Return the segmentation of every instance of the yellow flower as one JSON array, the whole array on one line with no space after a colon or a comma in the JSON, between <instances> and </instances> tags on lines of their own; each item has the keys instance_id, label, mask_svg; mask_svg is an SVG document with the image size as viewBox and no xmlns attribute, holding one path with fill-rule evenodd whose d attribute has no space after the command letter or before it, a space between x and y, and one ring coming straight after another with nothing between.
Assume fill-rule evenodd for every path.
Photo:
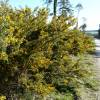
<instances>
[{"instance_id":1,"label":"yellow flower","mask_svg":"<svg viewBox=\"0 0 100 100\"><path fill-rule=\"evenodd\" d=\"M10 27L9 31L12 32L14 32L14 27Z\"/></svg>"},{"instance_id":2,"label":"yellow flower","mask_svg":"<svg viewBox=\"0 0 100 100\"><path fill-rule=\"evenodd\" d=\"M48 84L48 88L50 91L54 90L54 86L52 84Z\"/></svg>"},{"instance_id":3,"label":"yellow flower","mask_svg":"<svg viewBox=\"0 0 100 100\"><path fill-rule=\"evenodd\" d=\"M0 20L2 20L2 17L0 17Z\"/></svg>"},{"instance_id":4,"label":"yellow flower","mask_svg":"<svg viewBox=\"0 0 100 100\"><path fill-rule=\"evenodd\" d=\"M44 64L45 62L45 61L41 59L40 62L40 64Z\"/></svg>"},{"instance_id":5,"label":"yellow flower","mask_svg":"<svg viewBox=\"0 0 100 100\"><path fill-rule=\"evenodd\" d=\"M63 59L66 60L69 58L66 56L64 56Z\"/></svg>"},{"instance_id":6,"label":"yellow flower","mask_svg":"<svg viewBox=\"0 0 100 100\"><path fill-rule=\"evenodd\" d=\"M64 80L64 83L67 84L68 82L68 80Z\"/></svg>"},{"instance_id":7,"label":"yellow flower","mask_svg":"<svg viewBox=\"0 0 100 100\"><path fill-rule=\"evenodd\" d=\"M6 19L9 20L10 20L10 16L6 16Z\"/></svg>"},{"instance_id":8,"label":"yellow flower","mask_svg":"<svg viewBox=\"0 0 100 100\"><path fill-rule=\"evenodd\" d=\"M20 18L23 18L24 16L24 14L22 12L20 15Z\"/></svg>"},{"instance_id":9,"label":"yellow flower","mask_svg":"<svg viewBox=\"0 0 100 100\"><path fill-rule=\"evenodd\" d=\"M0 96L0 100L6 100L6 97L4 96Z\"/></svg>"},{"instance_id":10,"label":"yellow flower","mask_svg":"<svg viewBox=\"0 0 100 100\"><path fill-rule=\"evenodd\" d=\"M48 88L50 91L54 90L54 87L49 86Z\"/></svg>"}]
</instances>

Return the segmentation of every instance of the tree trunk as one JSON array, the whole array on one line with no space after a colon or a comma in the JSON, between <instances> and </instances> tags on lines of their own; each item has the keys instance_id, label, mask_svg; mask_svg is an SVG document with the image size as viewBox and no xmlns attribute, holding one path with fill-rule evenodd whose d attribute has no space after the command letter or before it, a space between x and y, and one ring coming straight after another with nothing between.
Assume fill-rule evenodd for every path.
<instances>
[{"instance_id":1,"label":"tree trunk","mask_svg":"<svg viewBox=\"0 0 100 100\"><path fill-rule=\"evenodd\" d=\"M53 9L54 11L53 10L54 16L56 16L57 4L57 0L54 0L54 4L53 8L54 7Z\"/></svg>"}]
</instances>

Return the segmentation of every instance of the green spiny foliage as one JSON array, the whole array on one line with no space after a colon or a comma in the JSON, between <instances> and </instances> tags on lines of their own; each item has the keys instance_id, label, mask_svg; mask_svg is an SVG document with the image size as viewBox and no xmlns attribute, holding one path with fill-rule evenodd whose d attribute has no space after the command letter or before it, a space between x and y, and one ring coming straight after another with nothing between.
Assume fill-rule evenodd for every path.
<instances>
[{"instance_id":1,"label":"green spiny foliage","mask_svg":"<svg viewBox=\"0 0 100 100\"><path fill-rule=\"evenodd\" d=\"M2 5L0 5L0 44L1 42L0 49L0 93L8 98L9 96L12 97L16 96L15 97L20 99L23 95L25 93L28 91L34 96L35 95L39 95L37 96L43 97L53 93L53 92L58 93L62 93L66 95L66 93L71 94L73 98L77 98L77 89L78 89L84 86L85 87L92 88L92 85L88 82L86 80L92 77L92 72L90 66L92 63L91 61L86 59L88 54L94 49L94 44L92 39L78 30L73 29L73 27L76 22L75 18L71 16L67 17L57 16L59 17L53 17L50 23L47 23L48 13L49 12L45 9L35 10L33 11L29 8L17 9L13 9L7 5L6 6Z\"/></svg>"}]
</instances>

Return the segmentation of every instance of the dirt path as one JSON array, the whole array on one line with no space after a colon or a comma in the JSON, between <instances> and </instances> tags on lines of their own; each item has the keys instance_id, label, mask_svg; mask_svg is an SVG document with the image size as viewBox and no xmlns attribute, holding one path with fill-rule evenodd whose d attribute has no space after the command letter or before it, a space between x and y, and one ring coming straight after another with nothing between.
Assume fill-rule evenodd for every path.
<instances>
[{"instance_id":1,"label":"dirt path","mask_svg":"<svg viewBox=\"0 0 100 100\"><path fill-rule=\"evenodd\" d=\"M100 39L95 39L96 47L96 53L95 57L96 61L96 75L98 76L96 78L99 82L100 80ZM94 100L100 100L100 87L99 90L96 94L96 99Z\"/></svg>"},{"instance_id":2,"label":"dirt path","mask_svg":"<svg viewBox=\"0 0 100 100\"><path fill-rule=\"evenodd\" d=\"M95 79L98 79L96 80L100 81L100 39L96 39L95 37L96 49L94 57L95 63L95 64L93 69L96 76ZM98 91L95 92L91 91L86 91L86 92L85 96L83 96L82 100L100 100L100 87L99 89L100 86L98 86Z\"/></svg>"}]
</instances>

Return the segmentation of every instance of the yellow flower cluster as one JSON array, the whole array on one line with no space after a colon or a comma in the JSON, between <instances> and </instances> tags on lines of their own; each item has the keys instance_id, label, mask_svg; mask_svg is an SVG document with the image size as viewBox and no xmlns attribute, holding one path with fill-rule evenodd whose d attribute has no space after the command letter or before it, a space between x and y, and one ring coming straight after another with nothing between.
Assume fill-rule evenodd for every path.
<instances>
[{"instance_id":1,"label":"yellow flower cluster","mask_svg":"<svg viewBox=\"0 0 100 100\"><path fill-rule=\"evenodd\" d=\"M6 100L6 96L0 96L0 100Z\"/></svg>"},{"instance_id":2,"label":"yellow flower cluster","mask_svg":"<svg viewBox=\"0 0 100 100\"><path fill-rule=\"evenodd\" d=\"M68 80L64 80L64 83L67 84L68 82Z\"/></svg>"},{"instance_id":3,"label":"yellow flower cluster","mask_svg":"<svg viewBox=\"0 0 100 100\"><path fill-rule=\"evenodd\" d=\"M7 60L8 56L5 52L0 52L0 59L3 60Z\"/></svg>"},{"instance_id":4,"label":"yellow flower cluster","mask_svg":"<svg viewBox=\"0 0 100 100\"><path fill-rule=\"evenodd\" d=\"M10 16L6 16L6 18L9 22L11 20Z\"/></svg>"},{"instance_id":5,"label":"yellow flower cluster","mask_svg":"<svg viewBox=\"0 0 100 100\"><path fill-rule=\"evenodd\" d=\"M18 40L18 39L14 37L9 36L5 38L5 42L8 44L12 43L15 44Z\"/></svg>"},{"instance_id":6,"label":"yellow flower cluster","mask_svg":"<svg viewBox=\"0 0 100 100\"><path fill-rule=\"evenodd\" d=\"M10 27L9 30L9 32L13 33L14 31L14 27Z\"/></svg>"},{"instance_id":7,"label":"yellow flower cluster","mask_svg":"<svg viewBox=\"0 0 100 100\"><path fill-rule=\"evenodd\" d=\"M0 20L2 20L2 17L0 15Z\"/></svg>"},{"instance_id":8,"label":"yellow flower cluster","mask_svg":"<svg viewBox=\"0 0 100 100\"><path fill-rule=\"evenodd\" d=\"M43 83L37 83L35 86L35 90L40 94L45 96L46 95L53 91L54 91L55 88L53 86L45 85L41 84Z\"/></svg>"},{"instance_id":9,"label":"yellow flower cluster","mask_svg":"<svg viewBox=\"0 0 100 100\"><path fill-rule=\"evenodd\" d=\"M53 85L52 87L52 84L48 84L48 88L51 92L52 91L55 89Z\"/></svg>"}]
</instances>

